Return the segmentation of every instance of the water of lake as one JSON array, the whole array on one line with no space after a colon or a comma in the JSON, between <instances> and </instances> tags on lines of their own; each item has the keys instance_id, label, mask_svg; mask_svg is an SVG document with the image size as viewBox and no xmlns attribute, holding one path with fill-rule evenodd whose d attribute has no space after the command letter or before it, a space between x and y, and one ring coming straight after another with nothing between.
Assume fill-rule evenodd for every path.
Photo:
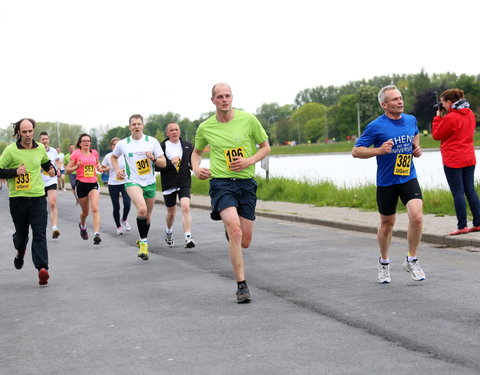
<instances>
[{"instance_id":1,"label":"water of lake","mask_svg":"<svg viewBox=\"0 0 480 375\"><path fill-rule=\"evenodd\" d=\"M376 158L364 159L354 159L350 153L336 153L332 154L300 155L296 156L269 156L269 171L270 177L283 177L297 180L315 182L328 180L340 187L353 187L370 183L375 184L376 178ZM425 150L420 158L413 158L419 182L422 188L432 189L436 188L448 190L448 185L444 174L440 151L436 150ZM260 163L256 164L256 175L263 177L267 176L264 170L260 167ZM479 172L476 172L476 182L480 183ZM476 150L477 160L480 160L480 150ZM208 160L204 160L201 165L208 166Z\"/></svg>"}]
</instances>

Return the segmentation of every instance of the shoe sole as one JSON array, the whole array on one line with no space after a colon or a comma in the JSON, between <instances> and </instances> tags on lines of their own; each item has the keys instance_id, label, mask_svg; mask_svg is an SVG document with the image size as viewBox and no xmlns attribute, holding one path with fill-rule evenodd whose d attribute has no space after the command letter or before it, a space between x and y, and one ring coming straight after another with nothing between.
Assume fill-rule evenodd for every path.
<instances>
[{"instance_id":1,"label":"shoe sole","mask_svg":"<svg viewBox=\"0 0 480 375\"><path fill-rule=\"evenodd\" d=\"M382 281L377 280L378 283L381 284L389 284L391 281L386 280Z\"/></svg>"},{"instance_id":2,"label":"shoe sole","mask_svg":"<svg viewBox=\"0 0 480 375\"><path fill-rule=\"evenodd\" d=\"M238 299L237 297L237 303L240 304L247 303L251 302L251 298L249 294L248 296L242 297L242 299Z\"/></svg>"},{"instance_id":3,"label":"shoe sole","mask_svg":"<svg viewBox=\"0 0 480 375\"><path fill-rule=\"evenodd\" d=\"M49 274L47 270L43 268L39 271L39 285L41 285L43 286L48 284Z\"/></svg>"},{"instance_id":4,"label":"shoe sole","mask_svg":"<svg viewBox=\"0 0 480 375\"><path fill-rule=\"evenodd\" d=\"M60 232L58 231L54 231L52 234L52 238L55 239L59 237L60 236Z\"/></svg>"},{"instance_id":5,"label":"shoe sole","mask_svg":"<svg viewBox=\"0 0 480 375\"><path fill-rule=\"evenodd\" d=\"M190 242L186 244L185 247L186 248L193 248L197 245L195 243L191 242Z\"/></svg>"},{"instance_id":6,"label":"shoe sole","mask_svg":"<svg viewBox=\"0 0 480 375\"><path fill-rule=\"evenodd\" d=\"M98 238L94 238L94 245L99 245L101 241L101 239L100 238L96 239Z\"/></svg>"}]
</instances>

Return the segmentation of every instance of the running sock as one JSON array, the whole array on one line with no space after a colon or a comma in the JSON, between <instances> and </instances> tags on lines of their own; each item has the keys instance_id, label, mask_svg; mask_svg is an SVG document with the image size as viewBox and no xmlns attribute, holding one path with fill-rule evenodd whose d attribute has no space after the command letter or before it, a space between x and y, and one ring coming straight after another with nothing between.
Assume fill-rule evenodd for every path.
<instances>
[{"instance_id":1,"label":"running sock","mask_svg":"<svg viewBox=\"0 0 480 375\"><path fill-rule=\"evenodd\" d=\"M80 226L82 230L86 230L87 229L86 225L81 225L80 223Z\"/></svg>"},{"instance_id":2,"label":"running sock","mask_svg":"<svg viewBox=\"0 0 480 375\"><path fill-rule=\"evenodd\" d=\"M390 263L390 262L389 258L385 259L382 259L381 256L379 260L380 262L380 263L385 265Z\"/></svg>"},{"instance_id":3,"label":"running sock","mask_svg":"<svg viewBox=\"0 0 480 375\"><path fill-rule=\"evenodd\" d=\"M146 217L137 217L137 225L140 237L141 238L147 238L148 234L148 227Z\"/></svg>"},{"instance_id":4,"label":"running sock","mask_svg":"<svg viewBox=\"0 0 480 375\"><path fill-rule=\"evenodd\" d=\"M58 227L56 226L52 226L52 229L53 231L58 229Z\"/></svg>"},{"instance_id":5,"label":"running sock","mask_svg":"<svg viewBox=\"0 0 480 375\"><path fill-rule=\"evenodd\" d=\"M167 226L165 230L166 234L173 234L173 228L167 228Z\"/></svg>"},{"instance_id":6,"label":"running sock","mask_svg":"<svg viewBox=\"0 0 480 375\"><path fill-rule=\"evenodd\" d=\"M147 238L148 234L150 227L150 223L147 224L147 230L145 238L146 236Z\"/></svg>"},{"instance_id":7,"label":"running sock","mask_svg":"<svg viewBox=\"0 0 480 375\"><path fill-rule=\"evenodd\" d=\"M237 281L237 286L240 286L240 284L244 284L247 285L245 280L241 281Z\"/></svg>"},{"instance_id":8,"label":"running sock","mask_svg":"<svg viewBox=\"0 0 480 375\"><path fill-rule=\"evenodd\" d=\"M409 262L416 261L417 259L416 255L415 257L411 256L409 252L407 252L407 261Z\"/></svg>"},{"instance_id":9,"label":"running sock","mask_svg":"<svg viewBox=\"0 0 480 375\"><path fill-rule=\"evenodd\" d=\"M185 232L185 239L190 239L192 237L191 232Z\"/></svg>"}]
</instances>

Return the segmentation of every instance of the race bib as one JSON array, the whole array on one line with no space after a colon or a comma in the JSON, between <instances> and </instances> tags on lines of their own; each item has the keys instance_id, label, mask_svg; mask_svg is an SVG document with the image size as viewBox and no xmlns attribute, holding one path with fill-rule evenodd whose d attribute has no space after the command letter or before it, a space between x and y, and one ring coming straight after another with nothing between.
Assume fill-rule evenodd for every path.
<instances>
[{"instance_id":1,"label":"race bib","mask_svg":"<svg viewBox=\"0 0 480 375\"><path fill-rule=\"evenodd\" d=\"M25 173L25 174L15 177L15 190L30 190L31 188L31 180L30 173Z\"/></svg>"},{"instance_id":2,"label":"race bib","mask_svg":"<svg viewBox=\"0 0 480 375\"><path fill-rule=\"evenodd\" d=\"M149 159L147 158L144 159L136 161L137 170L139 175L144 175L150 173L151 173L151 164Z\"/></svg>"},{"instance_id":3,"label":"race bib","mask_svg":"<svg viewBox=\"0 0 480 375\"><path fill-rule=\"evenodd\" d=\"M95 175L95 170L94 165L84 165L84 177L94 177Z\"/></svg>"},{"instance_id":4,"label":"race bib","mask_svg":"<svg viewBox=\"0 0 480 375\"><path fill-rule=\"evenodd\" d=\"M234 161L234 157L244 157L245 154L243 146L230 149L224 150L224 154L226 163L227 169L230 170L230 164Z\"/></svg>"},{"instance_id":5,"label":"race bib","mask_svg":"<svg viewBox=\"0 0 480 375\"><path fill-rule=\"evenodd\" d=\"M410 171L412 156L411 154L397 154L394 169L394 175L406 176L410 176Z\"/></svg>"}]
</instances>

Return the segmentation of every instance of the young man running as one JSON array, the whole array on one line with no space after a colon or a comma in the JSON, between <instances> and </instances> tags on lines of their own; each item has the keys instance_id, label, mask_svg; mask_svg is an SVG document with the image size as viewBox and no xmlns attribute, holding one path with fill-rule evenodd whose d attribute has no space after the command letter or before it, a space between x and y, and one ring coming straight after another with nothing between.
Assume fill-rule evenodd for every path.
<instances>
[{"instance_id":1,"label":"young man running","mask_svg":"<svg viewBox=\"0 0 480 375\"><path fill-rule=\"evenodd\" d=\"M55 239L60 236L60 232L57 226L58 219L57 196L57 189L58 179L61 175L61 172L59 168L59 159L57 151L52 147L49 146L49 136L47 132L41 132L39 139L44 146L48 156L53 164L57 167L57 174L53 177L49 176L48 172L44 171L42 173L42 178L44 182L45 188L45 193L48 199L50 210L50 217L52 225L52 238Z\"/></svg>"},{"instance_id":2,"label":"young man running","mask_svg":"<svg viewBox=\"0 0 480 375\"><path fill-rule=\"evenodd\" d=\"M133 114L129 120L129 128L131 132L130 136L118 142L112 152L111 158L111 162L118 178L125 179L125 185L127 192L137 211L137 225L140 237L139 243L139 251L138 256L144 260L148 260L149 255L147 238L149 229L151 222L151 216L154 206L156 190L156 181L154 171L154 166L161 167L165 167L166 163L164 155L159 143L156 139L143 133L144 127L143 117L138 114ZM118 158L123 156L125 160L125 171L119 167Z\"/></svg>"},{"instance_id":3,"label":"young man running","mask_svg":"<svg viewBox=\"0 0 480 375\"><path fill-rule=\"evenodd\" d=\"M251 242L255 217L256 195L257 185L254 179L255 163L267 156L270 151L267 134L256 117L243 111L231 108L233 96L229 84L219 83L212 88L212 95L211 99L216 108L216 114L200 124L195 137L195 148L192 154L191 162L193 171L198 178L203 180L212 177L210 181L210 193L212 209L212 220L222 220L225 227L232 266L237 283L237 291L236 295L238 303L245 303L251 300L250 293L245 280L245 272L242 248L248 248ZM210 144L210 168L200 167L202 151ZM258 151L255 144L259 145Z\"/></svg>"},{"instance_id":4,"label":"young man running","mask_svg":"<svg viewBox=\"0 0 480 375\"><path fill-rule=\"evenodd\" d=\"M166 128L166 132L167 138L160 144L166 157L166 168L157 168L161 173L161 178L162 190L165 204L167 208L166 220L165 241L169 247L174 247L173 228L173 224L175 219L177 200L177 195L182 211L182 222L185 235L185 248L191 248L195 247L191 232L192 219L190 210L191 170L190 160L193 149L193 145L185 140L181 139L181 131L178 123L169 123Z\"/></svg>"},{"instance_id":5,"label":"young man running","mask_svg":"<svg viewBox=\"0 0 480 375\"><path fill-rule=\"evenodd\" d=\"M56 171L49 158L43 145L35 142L34 137L35 120L24 118L13 124L14 136L18 138L16 142L7 146L0 157L0 178L8 178L9 190L10 211L15 228L15 232L13 236L13 242L17 253L14 259L14 265L16 269L22 269L24 262L24 257L29 238L29 227L33 232L31 249L33 264L38 271L39 285L46 285L49 279L48 254L46 235L48 216L44 186L41 176L40 168L49 172L50 177L55 176Z\"/></svg>"},{"instance_id":6,"label":"young man running","mask_svg":"<svg viewBox=\"0 0 480 375\"><path fill-rule=\"evenodd\" d=\"M388 253L391 242L393 229L395 222L398 197L406 207L409 221L407 236L408 250L403 266L406 271L410 273L413 280L420 281L425 280L425 273L418 262L417 253L422 234L423 208L422 193L418 182L412 157L420 157L422 153L419 143L420 139L416 120L414 116L403 114L404 107L403 98L399 90L393 84L379 90L378 100L385 113L367 125L366 129L356 143L352 151L353 157L366 159L375 156L377 160L377 201L381 222L377 235L380 252L380 256L377 267L378 273L377 279L378 283L385 284L391 282L390 269L390 261Z\"/></svg>"}]
</instances>

